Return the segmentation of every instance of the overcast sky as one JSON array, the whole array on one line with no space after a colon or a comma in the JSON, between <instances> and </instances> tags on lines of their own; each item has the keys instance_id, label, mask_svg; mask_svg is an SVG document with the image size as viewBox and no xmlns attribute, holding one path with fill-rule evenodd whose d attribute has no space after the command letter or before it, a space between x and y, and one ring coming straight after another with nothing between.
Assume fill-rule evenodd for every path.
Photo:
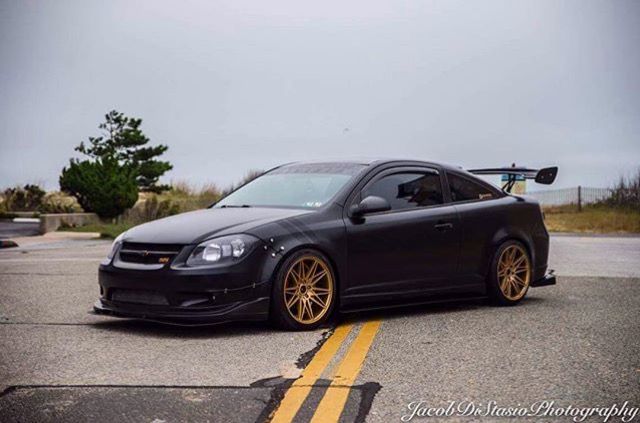
<instances>
[{"instance_id":1,"label":"overcast sky","mask_svg":"<svg viewBox=\"0 0 640 423\"><path fill-rule=\"evenodd\" d=\"M434 160L470 167L517 164L533 166L558 165L561 169L556 186L607 186L621 174L640 168L640 1L512 1L258 1L0 1L0 186L37 182L57 190L58 175L80 141L98 133L97 126L110 108L143 119L143 129L154 142L171 146L165 157L175 165L165 180L185 180L197 185L212 181L223 186L239 179L250 168L264 169L280 163L297 160L360 157L398 157Z\"/></svg>"}]
</instances>

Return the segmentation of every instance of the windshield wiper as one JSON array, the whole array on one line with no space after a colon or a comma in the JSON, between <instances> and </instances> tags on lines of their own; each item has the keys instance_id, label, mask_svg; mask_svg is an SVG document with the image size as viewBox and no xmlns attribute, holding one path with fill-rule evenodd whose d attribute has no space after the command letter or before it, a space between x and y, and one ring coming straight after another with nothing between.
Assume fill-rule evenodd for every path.
<instances>
[{"instance_id":1,"label":"windshield wiper","mask_svg":"<svg viewBox=\"0 0 640 423\"><path fill-rule=\"evenodd\" d=\"M221 205L220 208L248 208L252 206L247 204L237 205L230 205L224 204L226 205Z\"/></svg>"}]
</instances>

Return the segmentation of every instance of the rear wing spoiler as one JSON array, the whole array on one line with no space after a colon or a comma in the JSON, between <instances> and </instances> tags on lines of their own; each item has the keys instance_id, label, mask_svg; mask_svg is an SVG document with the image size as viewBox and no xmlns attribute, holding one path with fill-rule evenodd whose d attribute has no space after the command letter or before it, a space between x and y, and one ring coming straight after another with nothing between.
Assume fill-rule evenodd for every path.
<instances>
[{"instance_id":1,"label":"rear wing spoiler","mask_svg":"<svg viewBox=\"0 0 640 423\"><path fill-rule=\"evenodd\" d=\"M558 169L557 167L550 167L539 169L534 169L519 167L506 167L502 168L470 169L469 172L476 175L508 175L508 179L502 189L508 192L510 192L518 178L533 179L536 183L548 185L552 184L555 180L557 175Z\"/></svg>"}]
</instances>

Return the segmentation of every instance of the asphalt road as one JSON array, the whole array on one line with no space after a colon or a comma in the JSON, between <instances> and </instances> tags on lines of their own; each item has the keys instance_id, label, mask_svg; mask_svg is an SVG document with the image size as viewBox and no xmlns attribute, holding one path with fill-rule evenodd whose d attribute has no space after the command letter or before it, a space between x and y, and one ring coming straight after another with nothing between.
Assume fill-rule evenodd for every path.
<instances>
[{"instance_id":1,"label":"asphalt road","mask_svg":"<svg viewBox=\"0 0 640 423\"><path fill-rule=\"evenodd\" d=\"M31 222L25 223L20 222L20 223L7 220L0 220L0 239L9 239L17 237L31 236L39 234L39 223L35 223Z\"/></svg>"},{"instance_id":2,"label":"asphalt road","mask_svg":"<svg viewBox=\"0 0 640 423\"><path fill-rule=\"evenodd\" d=\"M495 400L499 406L526 406L546 399L562 406L606 406L626 401L640 407L640 238L586 237L553 237L551 266L559 273L559 285L531 290L520 307L494 308L480 302L449 304L344 316L332 327L308 333L280 332L262 324L235 324L213 327L181 328L87 314L97 295L96 266L110 247L107 241L63 241L0 251L0 421L167 421L287 421L289 415L297 422L318 421L318 409L344 421L390 422L410 413L408 404L423 401L422 405L444 407L451 401L470 401L479 406ZM571 417L543 417L540 421L571 421ZM472 419L492 422L498 417ZM438 419L416 417L413 421Z\"/></svg>"}]
</instances>

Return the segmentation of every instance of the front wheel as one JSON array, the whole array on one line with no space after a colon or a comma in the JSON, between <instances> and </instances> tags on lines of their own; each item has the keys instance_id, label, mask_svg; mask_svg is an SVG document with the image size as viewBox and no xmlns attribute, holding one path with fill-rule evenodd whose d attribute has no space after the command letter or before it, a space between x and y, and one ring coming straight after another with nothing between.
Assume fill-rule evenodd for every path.
<instances>
[{"instance_id":1,"label":"front wheel","mask_svg":"<svg viewBox=\"0 0 640 423\"><path fill-rule=\"evenodd\" d=\"M530 284L532 272L531 260L527 251L523 244L514 240L503 243L497 251L492 262L488 283L488 287L489 293L493 302L499 305L514 305L523 299L528 290Z\"/></svg>"},{"instance_id":2,"label":"front wheel","mask_svg":"<svg viewBox=\"0 0 640 423\"><path fill-rule=\"evenodd\" d=\"M336 298L334 273L328 261L324 255L313 250L303 250L293 254L287 258L277 273L274 283L271 302L272 306L271 317L278 326L291 330L306 330L315 329L327 320L333 310Z\"/></svg>"}]
</instances>

